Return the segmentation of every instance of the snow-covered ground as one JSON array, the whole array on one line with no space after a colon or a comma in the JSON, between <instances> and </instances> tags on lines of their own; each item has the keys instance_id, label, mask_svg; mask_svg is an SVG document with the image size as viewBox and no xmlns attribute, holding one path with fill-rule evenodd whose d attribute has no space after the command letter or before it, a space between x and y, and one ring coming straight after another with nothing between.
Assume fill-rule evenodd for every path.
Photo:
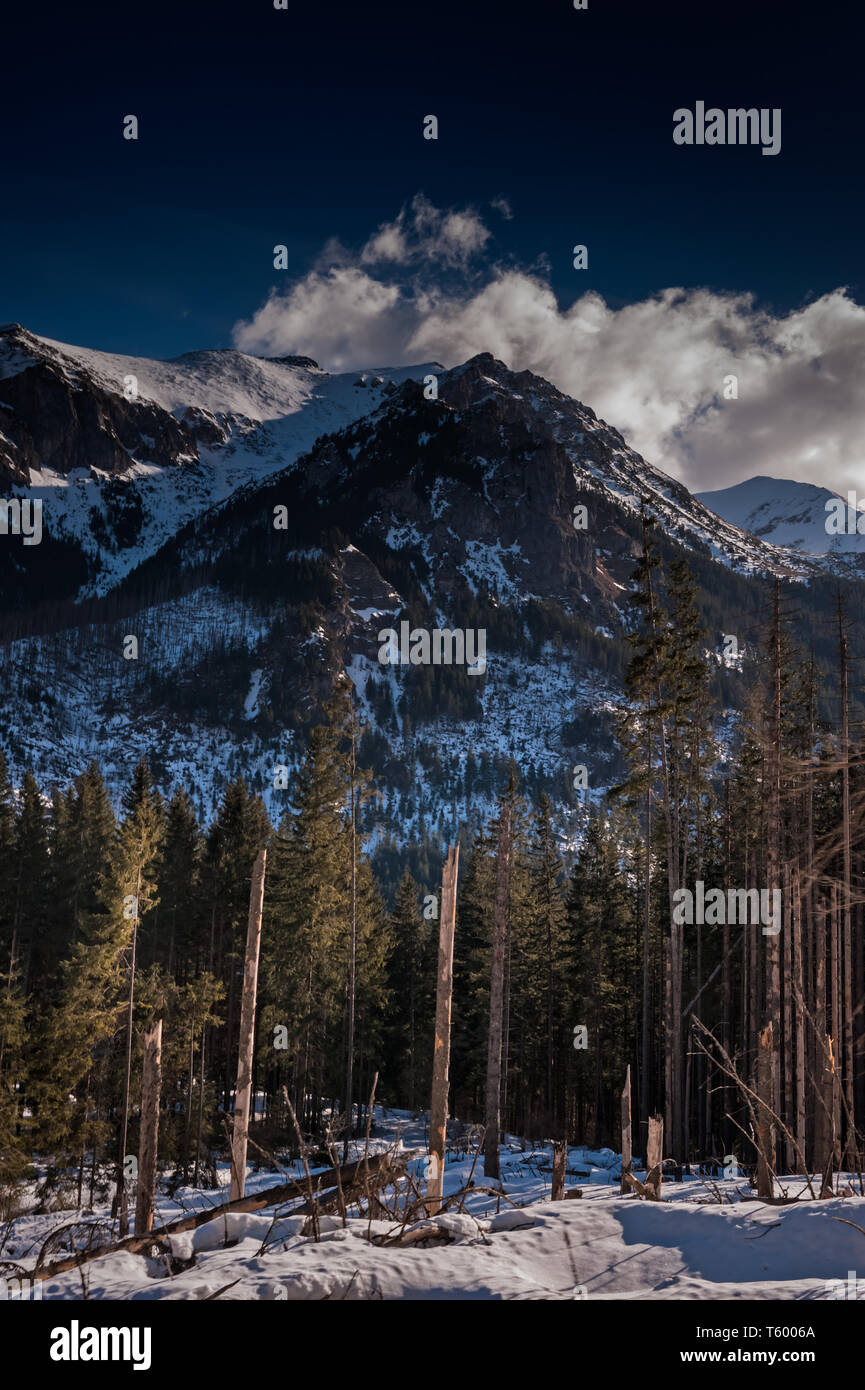
<instances>
[{"instance_id":1,"label":"snow-covered ground","mask_svg":"<svg viewBox=\"0 0 865 1390\"><path fill-rule=\"evenodd\" d=\"M663 1184L661 1204L619 1197L618 1158L607 1150L569 1149L566 1190L580 1186L582 1199L550 1202L551 1151L548 1145L525 1149L509 1136L501 1152L501 1195L479 1190L499 1185L484 1178L480 1159L464 1205L416 1224L443 1228L448 1239L407 1247L383 1243L401 1233L402 1221L322 1217L317 1241L304 1216L291 1216L290 1205L221 1217L173 1238L172 1255L191 1266L171 1275L165 1261L121 1251L44 1282L43 1300L200 1300L216 1296L233 1300L503 1299L536 1300L825 1300L838 1296L832 1280L848 1282L849 1272L865 1269L865 1233L847 1222L865 1228L865 1197L851 1196L778 1207L741 1199L749 1192L745 1178L691 1179ZM395 1148L410 1153L409 1172L423 1182L424 1123L405 1112L377 1112L371 1153ZM6 1230L1 1256L31 1268L47 1235L78 1214L67 1211L17 1217ZM217 1193L184 1189L158 1203L158 1219L164 1222L217 1201ZM470 1179L472 1152L447 1162L444 1195L460 1191ZM276 1173L248 1171L247 1194L285 1180ZM792 1196L805 1189L802 1179L788 1178L782 1184ZM81 1219L107 1221L108 1210L98 1208ZM229 1172L222 1167L219 1180L227 1188ZM865 1301L865 1278L858 1297Z\"/></svg>"}]
</instances>

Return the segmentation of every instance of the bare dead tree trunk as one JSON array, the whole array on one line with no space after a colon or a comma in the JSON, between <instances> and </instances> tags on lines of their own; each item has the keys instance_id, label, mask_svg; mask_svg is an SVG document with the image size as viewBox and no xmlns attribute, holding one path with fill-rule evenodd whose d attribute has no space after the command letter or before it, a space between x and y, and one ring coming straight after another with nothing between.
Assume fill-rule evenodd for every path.
<instances>
[{"instance_id":1,"label":"bare dead tree trunk","mask_svg":"<svg viewBox=\"0 0 865 1390\"><path fill-rule=\"evenodd\" d=\"M805 1079L806 1073L805 1032L802 1002L804 998L802 934L802 911L801 888L798 864L795 864L792 877L793 913L793 968L795 1001L795 1082L796 1140L801 1154L806 1156L806 1118Z\"/></svg>"},{"instance_id":2,"label":"bare dead tree trunk","mask_svg":"<svg viewBox=\"0 0 865 1390\"><path fill-rule=\"evenodd\" d=\"M651 788L649 784L646 794L646 829L644 903L642 952L641 1047L639 1090L641 1123L647 1126L649 1111L649 979L651 912L651 842L652 828L651 805ZM648 744L649 780L651 784L651 740Z\"/></svg>"},{"instance_id":3,"label":"bare dead tree trunk","mask_svg":"<svg viewBox=\"0 0 865 1390\"><path fill-rule=\"evenodd\" d=\"M194 1045L195 1029L193 1020L190 1030L189 1060L187 1082L187 1096L184 1133L182 1168L184 1186L188 1180L190 1136L191 1136L194 1065Z\"/></svg>"},{"instance_id":4,"label":"bare dead tree trunk","mask_svg":"<svg viewBox=\"0 0 865 1390\"><path fill-rule=\"evenodd\" d=\"M760 1031L758 1058L758 1080L757 1091L759 1098L757 1109L757 1184L758 1196L765 1201L773 1196L773 1176L776 1168L774 1127L770 1115L773 1093L773 1068L775 1064L773 1030L771 1021Z\"/></svg>"},{"instance_id":5,"label":"bare dead tree trunk","mask_svg":"<svg viewBox=\"0 0 865 1390\"><path fill-rule=\"evenodd\" d=\"M554 1202L563 1200L564 1196L566 1163L567 1157L567 1140L559 1140L554 1143L551 1194L551 1200Z\"/></svg>"},{"instance_id":6,"label":"bare dead tree trunk","mask_svg":"<svg viewBox=\"0 0 865 1390\"><path fill-rule=\"evenodd\" d=\"M240 1033L232 1142L230 1200L236 1200L245 1196L245 1175L252 1092L252 1078L258 978L266 860L266 849L261 849L256 858L252 875L241 1007Z\"/></svg>"},{"instance_id":7,"label":"bare dead tree trunk","mask_svg":"<svg viewBox=\"0 0 865 1390\"><path fill-rule=\"evenodd\" d=\"M854 935L855 943L855 961L854 978L857 983L853 1011L855 1026L854 1053L855 1099L856 1103L854 1115L865 1115L865 915L862 904L858 903L855 909L856 914ZM861 884L863 876L863 857L857 853L856 860L856 873L857 883ZM857 1171L864 1161L861 1146L857 1142Z\"/></svg>"},{"instance_id":8,"label":"bare dead tree trunk","mask_svg":"<svg viewBox=\"0 0 865 1390\"><path fill-rule=\"evenodd\" d=\"M157 1168L159 1114L162 1078L161 1058L162 1022L160 1017L145 1031L142 1082L137 1191L135 1218L135 1235L141 1235L153 1229Z\"/></svg>"},{"instance_id":9,"label":"bare dead tree trunk","mask_svg":"<svg viewBox=\"0 0 865 1390\"><path fill-rule=\"evenodd\" d=\"M632 1171L632 1133L631 1110L631 1066L627 1065L625 1084L621 1096L622 1163L622 1173L620 1187L620 1194L624 1196L629 1189L628 1176Z\"/></svg>"},{"instance_id":10,"label":"bare dead tree trunk","mask_svg":"<svg viewBox=\"0 0 865 1390\"><path fill-rule=\"evenodd\" d=\"M722 1043L726 1052L730 1051L731 1012L731 976L729 958L730 947L729 924L725 912L722 933L722 950L723 954L722 977ZM730 786L728 778L725 784L725 885L729 889L731 870L731 831ZM728 1079L725 1072L723 1076L721 1101L722 1105L721 1134L723 1154L729 1152L730 1125L728 1114L730 1106Z\"/></svg>"},{"instance_id":11,"label":"bare dead tree trunk","mask_svg":"<svg viewBox=\"0 0 865 1390\"><path fill-rule=\"evenodd\" d=\"M818 938L818 920L820 913L814 889L814 762L816 723L816 686L814 653L812 645L809 662L808 687L808 748L809 766L806 774L805 857L806 890L805 897L807 964L804 971L807 991L801 997L810 999L821 1038L825 1033L825 997L819 986L820 960L825 964L825 941L821 947ZM822 1161L819 1141L821 1133L819 1110L814 1104L811 1129L813 1149L812 1162ZM818 1067L822 1065L816 1047L816 1039L811 1039L808 1047L806 1066L813 1060L812 1074L816 1076ZM823 1001L823 1022L819 1021L821 997Z\"/></svg>"},{"instance_id":12,"label":"bare dead tree trunk","mask_svg":"<svg viewBox=\"0 0 865 1390\"><path fill-rule=\"evenodd\" d=\"M501 1120L502 1023L503 1015L504 973L510 879L513 802L506 798L501 804L498 833L490 990L490 1012L485 1102L485 1119L486 1131L484 1153L484 1176L496 1178L500 1177L499 1156Z\"/></svg>"},{"instance_id":13,"label":"bare dead tree trunk","mask_svg":"<svg viewBox=\"0 0 865 1390\"><path fill-rule=\"evenodd\" d=\"M198 1186L199 1178L203 1117L205 1077L205 1057L206 1029L203 1023L201 1031L199 1081L199 1090L196 1133L196 1147L193 1178L193 1188Z\"/></svg>"},{"instance_id":14,"label":"bare dead tree trunk","mask_svg":"<svg viewBox=\"0 0 865 1390\"><path fill-rule=\"evenodd\" d=\"M434 1054L430 1113L429 1166L426 1185L428 1215L435 1215L440 1210L443 1186L448 1098L453 974L453 958L459 851L459 843L449 848L443 869L437 983Z\"/></svg>"},{"instance_id":15,"label":"bare dead tree trunk","mask_svg":"<svg viewBox=\"0 0 865 1390\"><path fill-rule=\"evenodd\" d=\"M815 1077L822 1077L824 1065L822 1049L827 1031L826 974L826 911L822 896L815 904L815 1032L813 1052ZM822 1103L823 1088L820 1084L815 1100L814 1121L814 1161L823 1164L829 1142L828 1135L832 1120L827 1120Z\"/></svg>"},{"instance_id":16,"label":"bare dead tree trunk","mask_svg":"<svg viewBox=\"0 0 865 1390\"><path fill-rule=\"evenodd\" d=\"M645 1186L648 1197L652 1200L661 1201L661 1189L663 1166L663 1151L664 1125L662 1117L657 1114L649 1118L647 1150L647 1173Z\"/></svg>"},{"instance_id":17,"label":"bare dead tree trunk","mask_svg":"<svg viewBox=\"0 0 865 1390\"><path fill-rule=\"evenodd\" d=\"M852 981L853 977L851 903L852 864L851 859L849 703L848 696L848 640L844 625L843 605L839 586L838 604L841 705L842 815L843 856L842 935L843 1001L843 1034L835 1029L839 1041L843 1038L843 1083L848 1118L846 1151L848 1167L853 1168L856 1162L856 1151L853 1051L853 1010Z\"/></svg>"},{"instance_id":18,"label":"bare dead tree trunk","mask_svg":"<svg viewBox=\"0 0 865 1390\"><path fill-rule=\"evenodd\" d=\"M837 1068L833 1038L828 1035L817 1041L823 1043L823 1062L822 1066L821 1107L823 1118L823 1145L821 1153L822 1171L820 1197L832 1195L832 1177L838 1166L839 1152L839 1141L836 1123L839 1090Z\"/></svg>"},{"instance_id":19,"label":"bare dead tree trunk","mask_svg":"<svg viewBox=\"0 0 865 1390\"><path fill-rule=\"evenodd\" d=\"M117 1210L119 1235L121 1239L128 1235L129 1225L125 1178L126 1157L131 1079L134 998L141 875L141 869L139 864L137 879L132 939L129 990L127 1009L126 1050L123 1112L120 1141L115 1202Z\"/></svg>"},{"instance_id":20,"label":"bare dead tree trunk","mask_svg":"<svg viewBox=\"0 0 865 1390\"><path fill-rule=\"evenodd\" d=\"M789 1129L793 1122L794 1106L792 989L793 979L792 959L793 909L791 887L791 873L789 864L785 864L783 872L782 940L783 946L782 1002L783 1006L783 1035L784 1039L783 1060L784 1103L783 1118ZM793 1171L794 1157L792 1136L785 1138L785 1168L788 1173Z\"/></svg>"},{"instance_id":21,"label":"bare dead tree trunk","mask_svg":"<svg viewBox=\"0 0 865 1390\"><path fill-rule=\"evenodd\" d=\"M352 1127L353 1105L353 1073L356 989L357 929L357 838L355 784L356 776L356 736L354 706L352 698L351 712L350 794L351 798L351 818L350 825L352 860L351 865L351 898L349 968L347 1012L347 1044L345 1090L346 1123L343 1146L343 1164L348 1162L348 1150Z\"/></svg>"},{"instance_id":22,"label":"bare dead tree trunk","mask_svg":"<svg viewBox=\"0 0 865 1390\"><path fill-rule=\"evenodd\" d=\"M773 595L772 650L772 699L769 736L766 876L768 893L781 888L780 861L781 839L781 668L782 662L781 645L780 584L776 579ZM765 1022L771 1025L771 1036L775 1044L771 1054L767 1057L761 1043L761 1059L771 1064L769 1092L760 1091L761 1096L776 1115L781 1115L781 1083L779 1046L781 1042L780 957L778 934L764 937L766 944L766 999ZM771 1143L774 1150L774 1131Z\"/></svg>"},{"instance_id":23,"label":"bare dead tree trunk","mask_svg":"<svg viewBox=\"0 0 865 1390\"><path fill-rule=\"evenodd\" d=\"M831 887L830 948L831 995L834 1072L836 1083L833 1093L834 1105L832 1124L835 1145L833 1152L836 1168L840 1165L840 1056L839 1041L842 1036L842 1023L840 1013L841 987L840 934L840 909L838 887L834 882Z\"/></svg>"}]
</instances>

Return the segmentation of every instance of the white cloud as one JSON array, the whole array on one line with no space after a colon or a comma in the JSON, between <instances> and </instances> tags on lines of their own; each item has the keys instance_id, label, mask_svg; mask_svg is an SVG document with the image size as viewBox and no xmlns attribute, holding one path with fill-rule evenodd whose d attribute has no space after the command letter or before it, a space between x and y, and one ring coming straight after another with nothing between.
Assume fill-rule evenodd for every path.
<instances>
[{"instance_id":1,"label":"white cloud","mask_svg":"<svg viewBox=\"0 0 865 1390\"><path fill-rule=\"evenodd\" d=\"M270 355L307 352L332 369L437 359L451 366L480 351L490 351L514 370L532 369L583 401L624 434L645 457L696 490L720 487L759 473L863 490L862 450L865 437L865 311L840 288L784 315L758 308L751 295L671 288L615 311L591 290L563 308L540 272L488 263L478 279L478 262L491 236L473 209L440 211L420 195L391 222L383 224L355 257L334 243L329 268L321 263L282 294L274 293L249 321L236 326L235 341L242 350ZM724 378L732 374L738 378L738 400L723 399Z\"/></svg>"},{"instance_id":2,"label":"white cloud","mask_svg":"<svg viewBox=\"0 0 865 1390\"><path fill-rule=\"evenodd\" d=\"M406 266L423 262L431 262L445 269L467 267L472 258L482 251L491 234L473 209L443 211L436 208L421 194L417 194L408 207L404 207L392 222L382 224L361 250L359 259L362 265L392 264Z\"/></svg>"}]
</instances>

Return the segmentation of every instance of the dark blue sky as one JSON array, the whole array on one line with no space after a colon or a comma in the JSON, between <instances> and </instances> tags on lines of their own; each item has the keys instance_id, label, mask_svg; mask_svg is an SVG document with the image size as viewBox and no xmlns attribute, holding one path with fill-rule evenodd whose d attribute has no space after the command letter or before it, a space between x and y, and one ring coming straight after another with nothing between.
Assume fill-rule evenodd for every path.
<instances>
[{"instance_id":1,"label":"dark blue sky","mask_svg":"<svg viewBox=\"0 0 865 1390\"><path fill-rule=\"evenodd\" d=\"M494 255L527 263L546 255L554 288L564 303L594 287L615 307L671 284L754 291L765 306L783 310L843 283L863 302L862 18L853 6L734 3L711 6L590 0L584 13L565 0L515 5L482 0L429 0L423 4L291 3L277 12L270 1L61 5L52 0L4 16L0 320L18 320L40 334L104 349L167 357L196 347L229 345L234 321L252 314L272 286L303 272L329 236L357 245L419 190L440 207L508 198L514 220L495 219ZM758 148L681 149L672 143L672 112L699 100L718 106L782 107L784 140L778 157L763 157ZM590 271L575 284L570 248L578 241L591 246ZM432 111L441 120L438 142L422 140L421 118ZM122 117L132 112L141 120L138 142L122 139ZM289 245L290 272L273 271L272 247Z\"/></svg>"}]
</instances>

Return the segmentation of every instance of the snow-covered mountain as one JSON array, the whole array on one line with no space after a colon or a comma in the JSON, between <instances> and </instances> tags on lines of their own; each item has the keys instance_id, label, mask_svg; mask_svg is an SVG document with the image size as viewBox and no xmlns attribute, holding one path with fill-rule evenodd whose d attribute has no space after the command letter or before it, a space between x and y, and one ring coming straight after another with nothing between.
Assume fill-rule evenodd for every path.
<instances>
[{"instance_id":1,"label":"snow-covered mountain","mask_svg":"<svg viewBox=\"0 0 865 1390\"><path fill-rule=\"evenodd\" d=\"M86 558L77 595L103 594L193 518L221 502L245 484L290 465L320 437L377 408L386 393L405 380L443 369L437 364L330 375L308 357L261 359L230 350L195 351L169 361L122 356L67 345L33 335L16 323L0 328L0 485L7 493L43 499L43 526L50 536L76 544Z\"/></svg>"},{"instance_id":2,"label":"snow-covered mountain","mask_svg":"<svg viewBox=\"0 0 865 1390\"><path fill-rule=\"evenodd\" d=\"M592 797L618 776L613 723L628 655L629 608L624 601L641 540L641 508L654 515L664 556L686 555L702 591L708 646L718 653L719 698L734 706L742 677L720 658L724 635L739 632L746 651L753 648L775 576L826 604L821 559L771 543L722 518L635 451L588 407L530 372L515 373L487 353L447 371L437 364L330 375L305 358L265 360L230 351L193 353L169 363L114 357L46 342L13 325L0 336L0 462L6 491L43 498L45 539L29 549L5 536L0 586L6 649L0 672L0 742L16 777L29 765L42 783L63 782L96 757L116 794L144 752L166 790L182 780L206 817L229 779L243 773L277 818L290 797L276 769L293 767L335 681L351 677L368 731L361 754L385 787L372 836L422 840L487 814L509 755L517 758L530 794L550 793L563 834L577 833L586 808L572 788L572 765L586 764ZM408 620L413 626L486 631L487 672L472 678L461 666L382 666L379 632Z\"/></svg>"},{"instance_id":3,"label":"snow-covered mountain","mask_svg":"<svg viewBox=\"0 0 865 1390\"><path fill-rule=\"evenodd\" d=\"M823 556L832 562L860 567L865 563L865 513L848 506L848 500L823 487L787 479L755 476L731 487L697 494L698 499L724 520L776 546L815 556Z\"/></svg>"}]
</instances>

